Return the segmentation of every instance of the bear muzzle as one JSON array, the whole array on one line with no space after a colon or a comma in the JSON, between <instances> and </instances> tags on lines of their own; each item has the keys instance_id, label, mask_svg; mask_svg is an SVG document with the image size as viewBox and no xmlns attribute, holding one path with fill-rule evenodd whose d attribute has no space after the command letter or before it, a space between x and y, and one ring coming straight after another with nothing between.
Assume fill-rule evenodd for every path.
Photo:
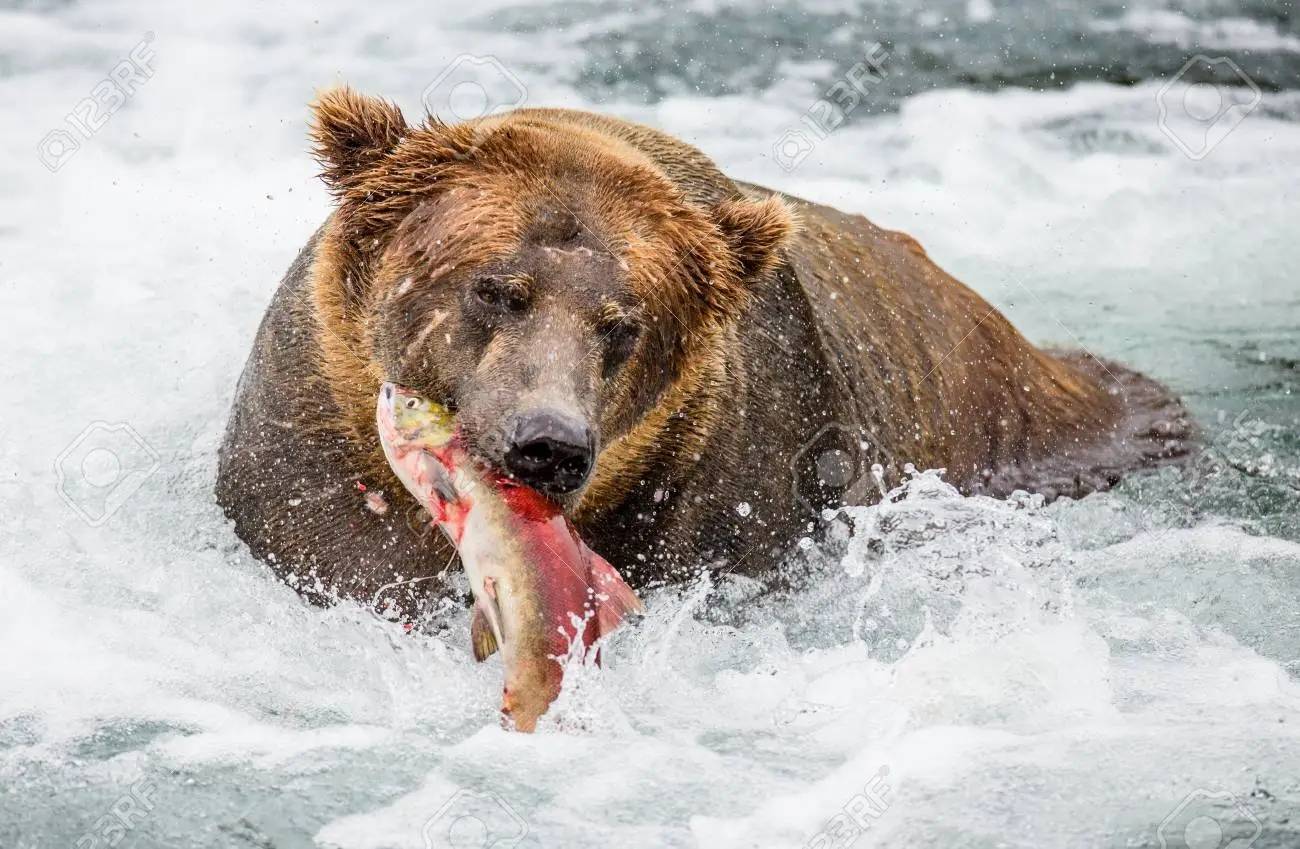
<instances>
[{"instance_id":1,"label":"bear muzzle","mask_svg":"<svg viewBox=\"0 0 1300 849\"><path fill-rule=\"evenodd\" d=\"M578 417L554 408L538 408L514 414L507 422L504 465L507 472L525 484L553 496L569 495L582 487L590 476L596 456L596 435L592 427Z\"/></svg>"}]
</instances>

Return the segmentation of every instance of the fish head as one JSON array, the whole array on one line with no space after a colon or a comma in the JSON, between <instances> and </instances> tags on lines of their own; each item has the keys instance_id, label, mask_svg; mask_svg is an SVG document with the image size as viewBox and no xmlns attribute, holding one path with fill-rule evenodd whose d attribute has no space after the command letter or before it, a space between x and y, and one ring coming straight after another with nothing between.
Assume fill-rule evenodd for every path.
<instances>
[{"instance_id":1,"label":"fish head","mask_svg":"<svg viewBox=\"0 0 1300 849\"><path fill-rule=\"evenodd\" d=\"M381 436L388 435L394 444L413 445L428 450L442 447L453 439L455 431L455 419L448 408L429 399L415 390L387 381L382 386L379 396L377 414Z\"/></svg>"},{"instance_id":2,"label":"fish head","mask_svg":"<svg viewBox=\"0 0 1300 849\"><path fill-rule=\"evenodd\" d=\"M451 473L437 454L455 439L455 420L447 409L413 390L391 383L383 383L378 397L376 420L381 445L391 468L408 491L426 506L435 501L452 501L457 497L457 489Z\"/></svg>"}]
</instances>

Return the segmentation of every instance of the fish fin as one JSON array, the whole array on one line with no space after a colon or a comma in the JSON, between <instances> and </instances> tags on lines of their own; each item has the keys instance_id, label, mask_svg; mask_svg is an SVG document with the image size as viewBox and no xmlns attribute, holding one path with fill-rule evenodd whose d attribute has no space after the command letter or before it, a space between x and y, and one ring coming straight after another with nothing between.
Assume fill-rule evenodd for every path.
<instances>
[{"instance_id":1,"label":"fish fin","mask_svg":"<svg viewBox=\"0 0 1300 849\"><path fill-rule=\"evenodd\" d=\"M471 641L475 659L479 662L483 662L498 650L498 642L494 631L482 607L474 605L471 624Z\"/></svg>"},{"instance_id":2,"label":"fish fin","mask_svg":"<svg viewBox=\"0 0 1300 849\"><path fill-rule=\"evenodd\" d=\"M597 636L603 636L613 632L628 614L643 612L643 605L633 589L628 585L614 567L600 555L587 549L591 564L590 573L593 577L594 591L597 595L596 614Z\"/></svg>"},{"instance_id":3,"label":"fish fin","mask_svg":"<svg viewBox=\"0 0 1300 849\"><path fill-rule=\"evenodd\" d=\"M439 498L446 503L453 503L458 500L459 496L450 473L440 459L428 451L424 451L421 459L425 465L431 487Z\"/></svg>"}]
</instances>

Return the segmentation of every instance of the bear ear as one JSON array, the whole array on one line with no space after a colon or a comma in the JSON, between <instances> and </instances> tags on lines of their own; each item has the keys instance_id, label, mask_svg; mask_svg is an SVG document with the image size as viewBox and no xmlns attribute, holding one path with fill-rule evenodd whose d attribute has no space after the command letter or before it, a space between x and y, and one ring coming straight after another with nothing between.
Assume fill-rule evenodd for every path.
<instances>
[{"instance_id":1,"label":"bear ear","mask_svg":"<svg viewBox=\"0 0 1300 849\"><path fill-rule=\"evenodd\" d=\"M394 150L409 129L401 112L395 104L381 99L362 95L347 86L328 89L320 93L311 105L312 115L310 135L314 145L314 154L322 167L322 178L331 189L337 192L346 191L369 169Z\"/></svg>"},{"instance_id":2,"label":"bear ear","mask_svg":"<svg viewBox=\"0 0 1300 849\"><path fill-rule=\"evenodd\" d=\"M736 257L746 280L759 279L772 272L780 261L782 251L798 228L796 215L782 199L774 194L762 200L733 199L721 201L714 209L714 218Z\"/></svg>"}]
</instances>

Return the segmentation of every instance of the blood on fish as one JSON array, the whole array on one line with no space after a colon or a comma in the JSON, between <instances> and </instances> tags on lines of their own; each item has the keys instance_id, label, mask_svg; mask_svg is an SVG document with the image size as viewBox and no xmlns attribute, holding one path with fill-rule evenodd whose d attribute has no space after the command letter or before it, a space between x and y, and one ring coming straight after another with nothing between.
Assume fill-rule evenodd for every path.
<instances>
[{"instance_id":1,"label":"blood on fish","mask_svg":"<svg viewBox=\"0 0 1300 849\"><path fill-rule=\"evenodd\" d=\"M500 494L515 515L524 520L535 522L544 522L562 513L555 504L537 491L522 485L509 478L503 478L499 484Z\"/></svg>"}]
</instances>

